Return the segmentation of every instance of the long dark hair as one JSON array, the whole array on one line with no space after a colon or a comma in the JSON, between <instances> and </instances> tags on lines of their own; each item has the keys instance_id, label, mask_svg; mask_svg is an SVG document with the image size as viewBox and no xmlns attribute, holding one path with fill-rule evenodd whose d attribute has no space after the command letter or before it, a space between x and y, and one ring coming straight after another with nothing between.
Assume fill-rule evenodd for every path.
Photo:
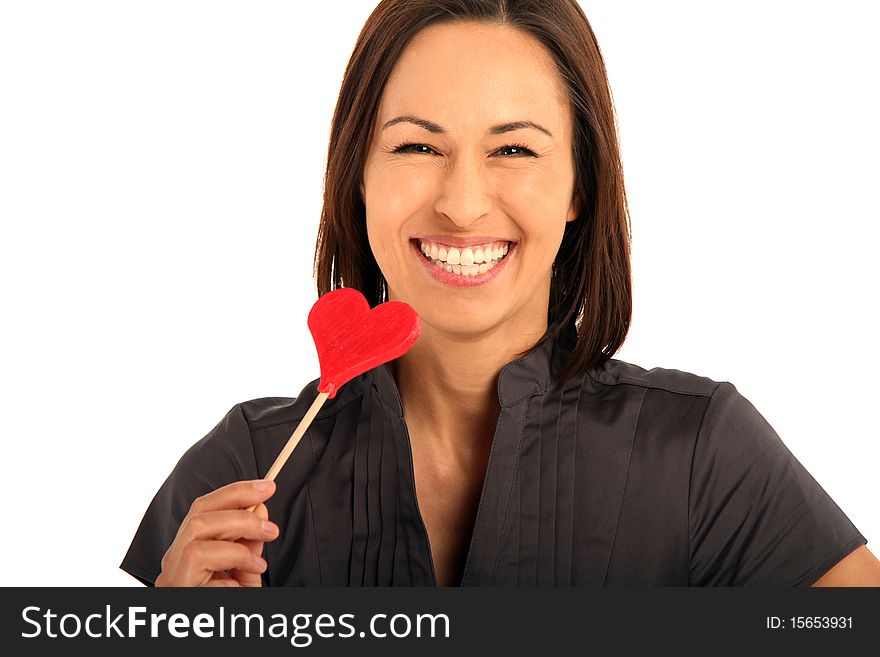
<instances>
[{"instance_id":1,"label":"long dark hair","mask_svg":"<svg viewBox=\"0 0 880 657\"><path fill-rule=\"evenodd\" d=\"M387 300L387 284L372 253L367 237L365 205L359 191L370 137L364 127L373 125L386 80L411 38L431 24L467 20L515 27L539 40L552 55L568 91L574 121L573 140L576 191L581 199L579 218L566 224L563 239L553 265L547 321L557 326L520 357L563 332L576 336L569 358L558 375L563 381L609 360L624 342L632 317L632 291L630 253L631 230L617 132L616 116L603 58L589 22L575 0L382 0L367 20L359 36L344 75L331 126L322 210L313 269L319 296L338 287L352 287L362 292L372 307Z\"/></svg>"}]
</instances>

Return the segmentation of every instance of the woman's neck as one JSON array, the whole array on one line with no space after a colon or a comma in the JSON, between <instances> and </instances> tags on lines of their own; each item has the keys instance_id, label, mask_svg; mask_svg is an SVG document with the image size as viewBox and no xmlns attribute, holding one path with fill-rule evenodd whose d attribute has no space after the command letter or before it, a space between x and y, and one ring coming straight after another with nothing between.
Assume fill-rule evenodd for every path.
<instances>
[{"instance_id":1,"label":"woman's neck","mask_svg":"<svg viewBox=\"0 0 880 657\"><path fill-rule=\"evenodd\" d=\"M427 428L431 442L430 449L438 453L457 454L466 459L474 451L484 451L487 441L491 442L500 409L497 388L497 379L501 369L519 353L534 345L547 330L546 321L541 325L528 328L511 327L510 323L483 335L465 338L434 330L423 324L419 340L406 354L391 363L391 369L397 384L407 424Z\"/></svg>"}]
</instances>

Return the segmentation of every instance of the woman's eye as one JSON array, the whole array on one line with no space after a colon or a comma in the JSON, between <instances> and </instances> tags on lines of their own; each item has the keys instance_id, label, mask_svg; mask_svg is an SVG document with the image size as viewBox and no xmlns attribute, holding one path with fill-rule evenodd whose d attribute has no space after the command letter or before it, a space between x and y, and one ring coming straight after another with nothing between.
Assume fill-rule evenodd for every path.
<instances>
[{"instance_id":1,"label":"woman's eye","mask_svg":"<svg viewBox=\"0 0 880 657\"><path fill-rule=\"evenodd\" d=\"M500 150L511 150L516 152L516 154L523 154L532 156L536 156L534 152L528 148L522 145L517 144L513 144L501 148Z\"/></svg>"},{"instance_id":2,"label":"woman's eye","mask_svg":"<svg viewBox=\"0 0 880 657\"><path fill-rule=\"evenodd\" d=\"M427 145L421 144L411 143L407 143L399 146L392 151L395 153L400 153L409 151L412 147L414 149L425 148L432 150ZM425 152L423 151L412 151L415 152Z\"/></svg>"},{"instance_id":3,"label":"woman's eye","mask_svg":"<svg viewBox=\"0 0 880 657\"><path fill-rule=\"evenodd\" d=\"M411 152L431 154L427 151L436 152L428 146L424 144L412 143L405 143L395 148L392 152L397 153ZM535 152L521 144L512 144L498 149L498 152L503 151L513 151L510 155L522 155L535 156ZM422 150L423 149L428 149L428 151Z\"/></svg>"}]
</instances>

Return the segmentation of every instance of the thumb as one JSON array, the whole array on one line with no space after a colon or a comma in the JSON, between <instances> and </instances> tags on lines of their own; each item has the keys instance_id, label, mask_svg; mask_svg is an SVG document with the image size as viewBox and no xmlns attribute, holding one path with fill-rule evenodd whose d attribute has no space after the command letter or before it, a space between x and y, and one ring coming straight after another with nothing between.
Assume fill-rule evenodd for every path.
<instances>
[{"instance_id":1,"label":"thumb","mask_svg":"<svg viewBox=\"0 0 880 657\"><path fill-rule=\"evenodd\" d=\"M255 507L253 512L262 520L267 520L269 516L267 507L265 503L261 502Z\"/></svg>"}]
</instances>

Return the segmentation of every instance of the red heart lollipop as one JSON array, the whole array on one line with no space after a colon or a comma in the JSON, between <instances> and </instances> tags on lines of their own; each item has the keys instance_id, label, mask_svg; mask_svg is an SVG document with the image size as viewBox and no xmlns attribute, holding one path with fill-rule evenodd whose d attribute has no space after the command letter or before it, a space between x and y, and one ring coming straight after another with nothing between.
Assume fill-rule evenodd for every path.
<instances>
[{"instance_id":1,"label":"red heart lollipop","mask_svg":"<svg viewBox=\"0 0 880 657\"><path fill-rule=\"evenodd\" d=\"M420 327L419 318L412 306L400 301L389 301L378 305L372 309L363 295L355 288L340 288L322 295L313 306L308 317L308 325L318 353L321 375L318 391L328 393L332 400L340 387L353 378L377 366L394 359L406 353L419 337Z\"/></svg>"},{"instance_id":2,"label":"red heart lollipop","mask_svg":"<svg viewBox=\"0 0 880 657\"><path fill-rule=\"evenodd\" d=\"M315 417L326 399L333 398L340 387L353 378L375 367L404 354L418 340L420 329L419 318L413 308L404 302L394 301L385 302L372 309L362 294L353 288L341 288L322 295L313 306L308 317L308 324L317 349L321 373L318 389L319 393L263 479L274 480ZM247 509L253 511L255 504Z\"/></svg>"}]
</instances>

